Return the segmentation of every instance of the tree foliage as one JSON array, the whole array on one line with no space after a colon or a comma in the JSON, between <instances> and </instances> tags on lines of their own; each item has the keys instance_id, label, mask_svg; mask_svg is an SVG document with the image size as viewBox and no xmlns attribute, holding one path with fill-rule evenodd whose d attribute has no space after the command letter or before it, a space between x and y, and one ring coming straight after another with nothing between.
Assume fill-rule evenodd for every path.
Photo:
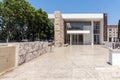
<instances>
[{"instance_id":1,"label":"tree foliage","mask_svg":"<svg viewBox=\"0 0 120 80\"><path fill-rule=\"evenodd\" d=\"M0 39L3 40L13 40L20 41L24 39L26 39L32 41L39 39L39 40L42 39L49 39L53 37L53 24L48 18L48 16L46 12L41 9L35 10L35 8L30 5L32 4L30 4L25 0L2 0L4 1L0 2Z\"/></svg>"}]
</instances>

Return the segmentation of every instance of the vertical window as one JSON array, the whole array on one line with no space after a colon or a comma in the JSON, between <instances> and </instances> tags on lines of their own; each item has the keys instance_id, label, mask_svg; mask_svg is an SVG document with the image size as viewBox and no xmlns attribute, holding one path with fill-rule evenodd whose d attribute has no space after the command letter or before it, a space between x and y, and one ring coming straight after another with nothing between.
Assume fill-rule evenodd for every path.
<instances>
[{"instance_id":1,"label":"vertical window","mask_svg":"<svg viewBox=\"0 0 120 80\"><path fill-rule=\"evenodd\" d=\"M111 29L108 30L111 31Z\"/></svg>"},{"instance_id":2,"label":"vertical window","mask_svg":"<svg viewBox=\"0 0 120 80\"><path fill-rule=\"evenodd\" d=\"M113 41L111 40L113 39L109 38L109 42Z\"/></svg>"},{"instance_id":3,"label":"vertical window","mask_svg":"<svg viewBox=\"0 0 120 80\"><path fill-rule=\"evenodd\" d=\"M99 21L95 21L94 24L94 34L100 34L100 22Z\"/></svg>"}]
</instances>

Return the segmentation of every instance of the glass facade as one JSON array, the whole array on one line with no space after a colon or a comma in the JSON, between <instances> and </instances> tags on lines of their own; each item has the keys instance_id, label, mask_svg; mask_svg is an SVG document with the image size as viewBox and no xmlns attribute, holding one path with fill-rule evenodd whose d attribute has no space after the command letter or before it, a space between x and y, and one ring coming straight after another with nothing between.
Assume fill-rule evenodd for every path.
<instances>
[{"instance_id":1,"label":"glass facade","mask_svg":"<svg viewBox=\"0 0 120 80\"><path fill-rule=\"evenodd\" d=\"M64 23L65 25L65 31L70 30L88 30L89 29L91 25L91 21L79 21L73 22L75 21L71 22L73 21L69 21ZM83 34L72 34L72 43L73 45L77 45L80 44L78 45L83 44ZM70 43L70 34L67 34L67 32L64 33L66 33L65 38L65 43ZM88 29L88 27L89 27L89 28Z\"/></svg>"},{"instance_id":2,"label":"glass facade","mask_svg":"<svg viewBox=\"0 0 120 80\"><path fill-rule=\"evenodd\" d=\"M100 22L98 21L94 21L94 44L100 44Z\"/></svg>"},{"instance_id":3,"label":"glass facade","mask_svg":"<svg viewBox=\"0 0 120 80\"><path fill-rule=\"evenodd\" d=\"M65 24L67 28L67 30L84 30L84 26L90 26L91 24L91 22L66 22Z\"/></svg>"},{"instance_id":4,"label":"glass facade","mask_svg":"<svg viewBox=\"0 0 120 80\"><path fill-rule=\"evenodd\" d=\"M94 34L100 34L100 22L94 22Z\"/></svg>"},{"instance_id":5,"label":"glass facade","mask_svg":"<svg viewBox=\"0 0 120 80\"><path fill-rule=\"evenodd\" d=\"M92 22L90 21L84 21L82 22L65 22L65 28L66 30L64 31L71 30L89 30L90 32L89 34L84 34L86 35L82 34L72 34L72 44L81 44L86 43L91 41L88 41L88 39L91 40L91 38L90 38L92 34L91 34L91 27L92 29L91 25L92 27ZM100 21L94 21L93 24L93 36L94 44L100 44ZM66 35L65 40L66 43L70 43L70 34L67 34L67 31L65 37Z\"/></svg>"}]
</instances>

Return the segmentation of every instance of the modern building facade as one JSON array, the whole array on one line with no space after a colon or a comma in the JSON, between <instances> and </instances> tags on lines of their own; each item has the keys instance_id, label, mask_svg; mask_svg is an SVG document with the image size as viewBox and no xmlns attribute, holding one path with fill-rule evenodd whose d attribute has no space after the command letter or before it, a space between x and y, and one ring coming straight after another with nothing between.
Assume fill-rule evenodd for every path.
<instances>
[{"instance_id":1,"label":"modern building facade","mask_svg":"<svg viewBox=\"0 0 120 80\"><path fill-rule=\"evenodd\" d=\"M105 41L107 41L107 15L103 13L99 14L62 14L58 11L54 11L56 12L53 14L48 14L49 19L53 21L54 23L54 31L55 35L54 33L55 46L61 47L59 46L64 46L64 44L77 45L88 45L101 44Z\"/></svg>"},{"instance_id":2,"label":"modern building facade","mask_svg":"<svg viewBox=\"0 0 120 80\"><path fill-rule=\"evenodd\" d=\"M108 34L107 32L108 36L108 40L107 38L108 42L116 42L118 38L118 29L117 25L108 25L107 30Z\"/></svg>"}]
</instances>

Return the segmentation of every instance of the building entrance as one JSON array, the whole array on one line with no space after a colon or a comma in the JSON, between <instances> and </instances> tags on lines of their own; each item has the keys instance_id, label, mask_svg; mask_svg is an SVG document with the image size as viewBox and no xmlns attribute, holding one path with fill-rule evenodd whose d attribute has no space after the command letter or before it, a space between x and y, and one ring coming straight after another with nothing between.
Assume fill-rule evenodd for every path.
<instances>
[{"instance_id":1,"label":"building entrance","mask_svg":"<svg viewBox=\"0 0 120 80\"><path fill-rule=\"evenodd\" d=\"M72 39L70 41L72 45L82 45L83 43L83 35L81 34L72 34L71 37L72 35Z\"/></svg>"}]
</instances>

